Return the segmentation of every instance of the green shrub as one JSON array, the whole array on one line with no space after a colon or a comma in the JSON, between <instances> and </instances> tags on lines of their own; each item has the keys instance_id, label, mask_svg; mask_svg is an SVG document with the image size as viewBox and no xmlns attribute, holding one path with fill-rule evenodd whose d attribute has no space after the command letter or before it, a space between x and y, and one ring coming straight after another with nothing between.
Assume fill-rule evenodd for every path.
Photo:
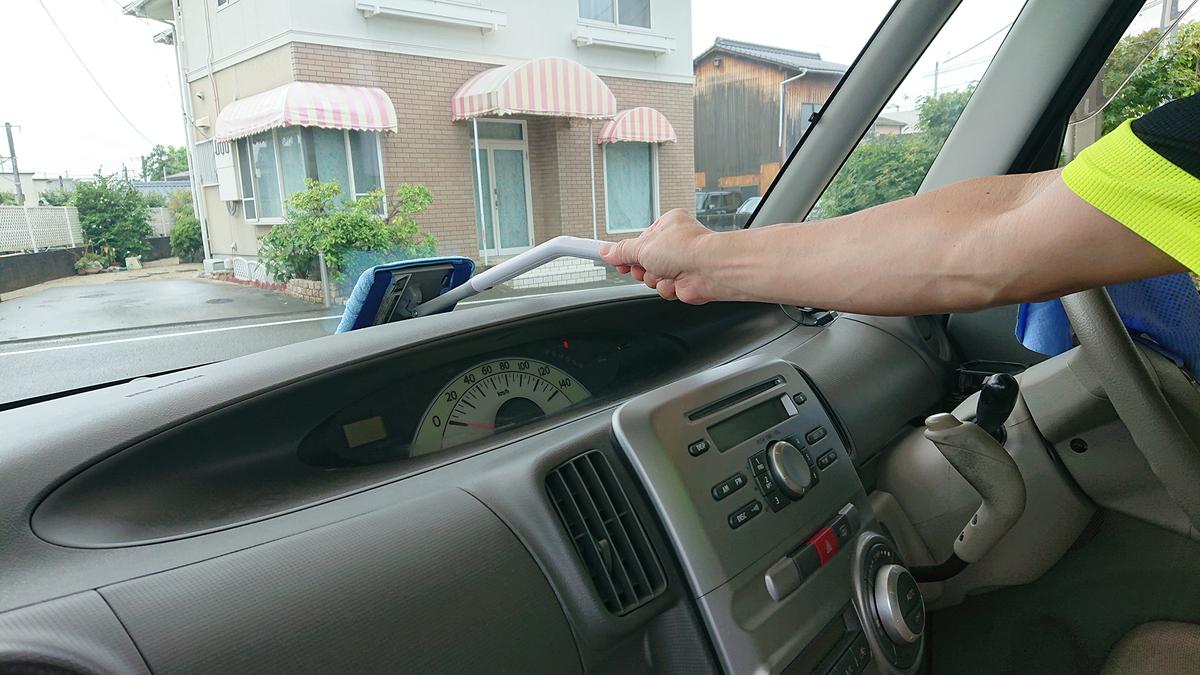
<instances>
[{"instance_id":1,"label":"green shrub","mask_svg":"<svg viewBox=\"0 0 1200 675\"><path fill-rule=\"evenodd\" d=\"M41 193L40 200L44 205L61 207L70 205L73 193L70 191L59 189L51 189Z\"/></svg>"},{"instance_id":2,"label":"green shrub","mask_svg":"<svg viewBox=\"0 0 1200 675\"><path fill-rule=\"evenodd\" d=\"M170 237L170 246L172 254L184 262L197 262L202 254L203 245L201 239L200 221L193 215L189 213L182 215L176 214Z\"/></svg>"},{"instance_id":3,"label":"green shrub","mask_svg":"<svg viewBox=\"0 0 1200 675\"><path fill-rule=\"evenodd\" d=\"M356 200L344 200L340 208L334 203L341 190L336 182L321 182L308 180L307 189L289 196L285 223L274 226L261 240L259 257L272 277L280 282L293 278L315 278L318 274L318 252L323 252L328 270L336 282L379 262L426 257L436 253L436 240L421 230L414 217L424 211L432 201L431 193L423 186L403 184L399 187L388 214L382 217L378 211L383 195L382 191L376 191Z\"/></svg>"},{"instance_id":4,"label":"green shrub","mask_svg":"<svg viewBox=\"0 0 1200 675\"><path fill-rule=\"evenodd\" d=\"M164 208L167 206L167 202L163 195L158 193L148 193L143 195L147 207L152 208Z\"/></svg>"},{"instance_id":5,"label":"green shrub","mask_svg":"<svg viewBox=\"0 0 1200 675\"><path fill-rule=\"evenodd\" d=\"M149 210L142 195L125 180L97 174L94 181L77 183L74 195L74 203L78 210L83 233L89 244L101 254L113 260L123 261L126 257L142 255L148 248L146 240L153 233L149 220Z\"/></svg>"},{"instance_id":6,"label":"green shrub","mask_svg":"<svg viewBox=\"0 0 1200 675\"><path fill-rule=\"evenodd\" d=\"M0 205L18 205L15 193L9 192L0 191Z\"/></svg>"},{"instance_id":7,"label":"green shrub","mask_svg":"<svg viewBox=\"0 0 1200 675\"><path fill-rule=\"evenodd\" d=\"M87 252L74 262L74 266L76 270L81 270L89 268L102 269L107 268L110 264L110 260L98 253L94 252Z\"/></svg>"}]
</instances>

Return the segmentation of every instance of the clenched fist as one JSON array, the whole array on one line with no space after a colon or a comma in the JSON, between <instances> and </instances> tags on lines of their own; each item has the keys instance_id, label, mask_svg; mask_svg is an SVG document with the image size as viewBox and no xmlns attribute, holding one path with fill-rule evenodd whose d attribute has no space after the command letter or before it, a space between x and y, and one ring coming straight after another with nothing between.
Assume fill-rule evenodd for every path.
<instances>
[{"instance_id":1,"label":"clenched fist","mask_svg":"<svg viewBox=\"0 0 1200 675\"><path fill-rule=\"evenodd\" d=\"M689 304L702 304L720 298L711 274L715 262L717 234L704 227L684 209L673 209L662 216L638 237L621 241L606 247L600 252L603 259L623 273L629 273L668 300L677 299Z\"/></svg>"}]
</instances>

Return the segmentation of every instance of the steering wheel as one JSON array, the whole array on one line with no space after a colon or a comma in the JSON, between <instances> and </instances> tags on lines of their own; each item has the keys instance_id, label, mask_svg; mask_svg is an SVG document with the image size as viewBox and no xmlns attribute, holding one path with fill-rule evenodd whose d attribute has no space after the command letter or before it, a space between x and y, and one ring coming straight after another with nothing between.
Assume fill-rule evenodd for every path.
<instances>
[{"instance_id":1,"label":"steering wheel","mask_svg":"<svg viewBox=\"0 0 1200 675\"><path fill-rule=\"evenodd\" d=\"M1109 400L1154 474L1172 499L1188 517L1193 527L1200 530L1200 454L1194 441L1165 398L1152 367L1130 337L1106 291L1099 287L1063 297L1062 302L1080 344L1084 361L1096 373Z\"/></svg>"}]
</instances>

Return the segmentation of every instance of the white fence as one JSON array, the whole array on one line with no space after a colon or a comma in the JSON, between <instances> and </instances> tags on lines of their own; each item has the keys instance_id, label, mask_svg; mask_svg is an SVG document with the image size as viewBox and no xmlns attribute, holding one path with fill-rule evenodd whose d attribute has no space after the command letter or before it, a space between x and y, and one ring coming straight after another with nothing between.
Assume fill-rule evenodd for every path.
<instances>
[{"instance_id":1,"label":"white fence","mask_svg":"<svg viewBox=\"0 0 1200 675\"><path fill-rule=\"evenodd\" d=\"M34 207L0 206L0 253L45 249L56 247L73 247L85 244L77 209L69 207L38 206ZM152 208L150 219L154 237L169 236L173 223L173 214L167 208Z\"/></svg>"}]
</instances>

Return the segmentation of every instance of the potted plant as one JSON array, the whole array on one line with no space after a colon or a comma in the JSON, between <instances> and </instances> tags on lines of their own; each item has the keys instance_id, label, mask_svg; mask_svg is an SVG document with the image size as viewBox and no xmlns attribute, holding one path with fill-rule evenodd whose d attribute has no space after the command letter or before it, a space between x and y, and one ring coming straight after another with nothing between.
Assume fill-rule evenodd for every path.
<instances>
[{"instance_id":1,"label":"potted plant","mask_svg":"<svg viewBox=\"0 0 1200 675\"><path fill-rule=\"evenodd\" d=\"M74 264L75 268L80 275L96 274L104 271L108 265L108 261L101 254L94 252L89 252L82 255Z\"/></svg>"}]
</instances>

